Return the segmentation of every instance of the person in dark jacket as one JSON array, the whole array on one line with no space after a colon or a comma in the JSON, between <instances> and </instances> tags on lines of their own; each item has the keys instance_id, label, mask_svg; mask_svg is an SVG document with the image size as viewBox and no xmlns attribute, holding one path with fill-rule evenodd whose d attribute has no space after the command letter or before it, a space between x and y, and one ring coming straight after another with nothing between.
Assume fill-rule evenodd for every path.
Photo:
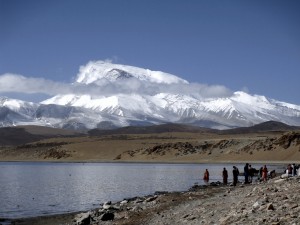
<instances>
[{"instance_id":1,"label":"person in dark jacket","mask_svg":"<svg viewBox=\"0 0 300 225\"><path fill-rule=\"evenodd\" d=\"M226 168L224 168L222 174L223 180L223 184L227 185L228 181L228 170L227 172Z\"/></svg>"},{"instance_id":2,"label":"person in dark jacket","mask_svg":"<svg viewBox=\"0 0 300 225\"><path fill-rule=\"evenodd\" d=\"M233 184L235 187L238 181L239 170L238 170L236 166L233 166L233 172L232 170L233 174Z\"/></svg>"},{"instance_id":3,"label":"person in dark jacket","mask_svg":"<svg viewBox=\"0 0 300 225\"><path fill-rule=\"evenodd\" d=\"M244 167L244 172L245 182L243 183L248 184L249 182L249 165L247 162L246 165Z\"/></svg>"}]
</instances>

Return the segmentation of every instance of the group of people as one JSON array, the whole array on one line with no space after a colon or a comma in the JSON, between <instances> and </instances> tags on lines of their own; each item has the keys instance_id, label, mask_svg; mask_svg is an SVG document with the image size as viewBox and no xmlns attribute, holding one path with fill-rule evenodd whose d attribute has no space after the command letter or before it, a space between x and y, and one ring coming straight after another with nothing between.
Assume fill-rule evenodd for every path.
<instances>
[{"instance_id":1,"label":"group of people","mask_svg":"<svg viewBox=\"0 0 300 225\"><path fill-rule=\"evenodd\" d=\"M268 177L268 171L269 173L267 166L265 165L258 170L257 170L250 165L251 164L246 163L244 167L244 174L245 180L244 182L245 184L252 183L253 177L256 173L258 175L258 179L262 181L267 181Z\"/></svg>"},{"instance_id":2,"label":"group of people","mask_svg":"<svg viewBox=\"0 0 300 225\"><path fill-rule=\"evenodd\" d=\"M244 183L246 184L251 183L254 175L257 174L262 181L267 181L268 175L268 170L266 165L265 165L258 170L255 169L251 167L252 166L248 163L246 163L244 167L244 176L245 180ZM233 176L233 186L237 186L236 185L238 181L238 177L240 174L239 169L235 166L233 166L232 174ZM223 184L227 185L228 183L228 172L226 168L224 167L222 172ZM209 172L207 168L204 173L203 179L205 182L209 182Z\"/></svg>"},{"instance_id":3,"label":"group of people","mask_svg":"<svg viewBox=\"0 0 300 225\"><path fill-rule=\"evenodd\" d=\"M300 170L299 169L299 165L295 165L295 163L291 164L288 164L286 171L286 174L290 176L294 176L298 175L299 177L300 173L299 175Z\"/></svg>"}]
</instances>

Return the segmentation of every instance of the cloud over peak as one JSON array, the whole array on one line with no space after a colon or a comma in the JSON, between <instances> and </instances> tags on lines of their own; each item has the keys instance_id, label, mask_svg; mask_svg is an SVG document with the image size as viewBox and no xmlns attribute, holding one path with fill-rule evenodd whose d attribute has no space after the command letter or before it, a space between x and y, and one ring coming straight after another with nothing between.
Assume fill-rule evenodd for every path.
<instances>
[{"instance_id":1,"label":"cloud over peak","mask_svg":"<svg viewBox=\"0 0 300 225\"><path fill-rule=\"evenodd\" d=\"M0 76L0 93L44 94L51 96L69 94L82 95L86 94L94 96L104 96L120 94L126 94L155 95L161 93L182 94L192 96L200 100L207 98L224 97L229 96L233 93L229 89L221 85L209 85L197 83L189 83L185 80L177 76L159 71L153 71L136 67L117 64L107 61L90 61L85 65L80 67L75 83L66 83L53 81L48 79L28 77L21 75L7 73Z\"/></svg>"},{"instance_id":2,"label":"cloud over peak","mask_svg":"<svg viewBox=\"0 0 300 225\"><path fill-rule=\"evenodd\" d=\"M189 82L175 75L164 72L158 71L154 71L137 67L119 64L115 64L110 61L104 61L101 60L97 61L91 61L84 65L80 67L79 72L77 76L76 82L88 84L97 82L98 80L105 79L112 82L123 79L121 80L132 78L137 78L138 80L161 84L162 83L170 84L177 83L187 83Z\"/></svg>"}]
</instances>

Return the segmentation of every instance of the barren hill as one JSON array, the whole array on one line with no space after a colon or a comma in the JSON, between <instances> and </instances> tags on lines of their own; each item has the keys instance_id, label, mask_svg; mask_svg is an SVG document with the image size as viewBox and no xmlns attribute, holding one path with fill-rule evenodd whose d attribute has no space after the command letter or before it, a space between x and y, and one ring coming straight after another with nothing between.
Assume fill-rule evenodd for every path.
<instances>
[{"instance_id":1,"label":"barren hill","mask_svg":"<svg viewBox=\"0 0 300 225\"><path fill-rule=\"evenodd\" d=\"M300 127L298 126L291 126L280 122L274 121L268 121L249 127L243 127L225 130L220 131L219 133L222 134L241 134L250 133L269 132L274 132L291 131L300 130Z\"/></svg>"},{"instance_id":2,"label":"barren hill","mask_svg":"<svg viewBox=\"0 0 300 225\"><path fill-rule=\"evenodd\" d=\"M300 162L300 131L293 127L288 127L283 124L269 122L245 129L240 132L236 129L227 132L182 125L172 124L144 127L131 127L107 131L92 130L89 135L80 135L58 130L48 130L40 127L12 128L5 130L5 136L1 135L2 141L7 140L6 145L12 143L19 146L4 147L0 147L0 160L5 161L19 160L22 161L37 161L102 162L167 162L186 163L207 162L260 161ZM289 131L283 131L290 128Z\"/></svg>"}]
</instances>

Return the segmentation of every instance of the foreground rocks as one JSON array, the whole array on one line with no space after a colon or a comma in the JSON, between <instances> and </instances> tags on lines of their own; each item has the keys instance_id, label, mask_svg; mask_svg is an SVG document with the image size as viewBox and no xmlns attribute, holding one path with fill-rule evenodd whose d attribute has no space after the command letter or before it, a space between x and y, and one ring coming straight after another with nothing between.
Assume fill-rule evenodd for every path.
<instances>
[{"instance_id":1,"label":"foreground rocks","mask_svg":"<svg viewBox=\"0 0 300 225\"><path fill-rule=\"evenodd\" d=\"M104 204L98 209L85 213L76 215L71 224L117 224L200 224L271 224L275 225L290 224L300 224L300 197L298 193L300 185L300 177L292 177L282 179L278 177L267 182L245 185L241 184L237 187L217 185L209 186L194 186L189 192L175 193L156 193L156 195L129 199L113 204L109 202Z\"/></svg>"}]
</instances>

